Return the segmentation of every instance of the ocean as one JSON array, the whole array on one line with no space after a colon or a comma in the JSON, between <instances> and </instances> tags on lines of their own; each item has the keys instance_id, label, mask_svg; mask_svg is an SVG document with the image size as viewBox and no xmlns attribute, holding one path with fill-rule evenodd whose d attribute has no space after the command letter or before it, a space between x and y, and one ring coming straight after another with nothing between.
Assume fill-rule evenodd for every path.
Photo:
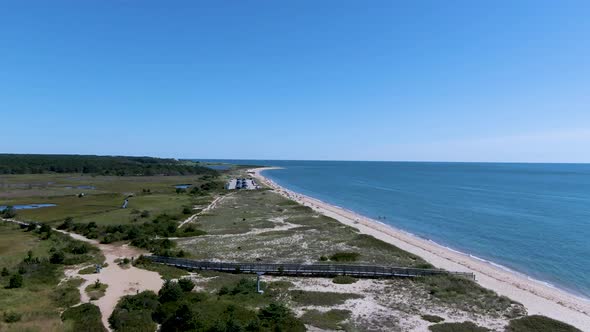
<instances>
[{"instance_id":1,"label":"ocean","mask_svg":"<svg viewBox=\"0 0 590 332\"><path fill-rule=\"evenodd\" d=\"M284 161L256 160L247 161L239 160L231 163L278 166L284 169L264 171L264 175L286 188L350 210L450 248L490 262L585 298L590 298L590 164L471 163L405 162Z\"/></svg>"}]
</instances>

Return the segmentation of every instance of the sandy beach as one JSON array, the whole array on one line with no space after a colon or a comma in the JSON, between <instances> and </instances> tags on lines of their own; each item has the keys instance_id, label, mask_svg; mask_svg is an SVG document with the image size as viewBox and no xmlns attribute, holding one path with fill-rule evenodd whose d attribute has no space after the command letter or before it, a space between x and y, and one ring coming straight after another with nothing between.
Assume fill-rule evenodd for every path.
<instances>
[{"instance_id":1,"label":"sandy beach","mask_svg":"<svg viewBox=\"0 0 590 332\"><path fill-rule=\"evenodd\" d=\"M250 169L255 178L273 189L278 193L303 205L308 206L320 213L333 218L345 224L356 228L362 233L367 234L421 257L436 267L454 271L471 272L475 274L477 282L482 286L521 303L525 306L530 315L538 314L566 322L584 331L590 331L590 301L578 297L522 275L505 270L488 263L449 249L427 240L422 239L374 220L345 209L334 206L308 196L294 192L280 186L262 175L263 171L276 168L270 167Z\"/></svg>"}]
</instances>

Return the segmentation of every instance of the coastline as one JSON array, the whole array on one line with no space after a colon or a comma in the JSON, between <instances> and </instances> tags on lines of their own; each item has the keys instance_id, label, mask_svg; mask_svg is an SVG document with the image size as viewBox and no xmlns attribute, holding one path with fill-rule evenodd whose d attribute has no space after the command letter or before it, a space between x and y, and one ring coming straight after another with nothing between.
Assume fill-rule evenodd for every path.
<instances>
[{"instance_id":1,"label":"coastline","mask_svg":"<svg viewBox=\"0 0 590 332\"><path fill-rule=\"evenodd\" d=\"M320 213L333 218L344 224L358 229L361 233L371 235L375 237L421 257L436 267L454 271L471 272L476 275L476 281L482 286L521 303L525 306L530 315L538 314L565 322L585 331L590 331L590 301L581 298L517 272L512 271L497 264L440 245L435 242L415 236L411 234L337 206L332 205L311 197L288 190L262 175L263 171L280 168L278 167L264 167L249 170L260 182L270 187L283 196L311 208Z\"/></svg>"}]
</instances>

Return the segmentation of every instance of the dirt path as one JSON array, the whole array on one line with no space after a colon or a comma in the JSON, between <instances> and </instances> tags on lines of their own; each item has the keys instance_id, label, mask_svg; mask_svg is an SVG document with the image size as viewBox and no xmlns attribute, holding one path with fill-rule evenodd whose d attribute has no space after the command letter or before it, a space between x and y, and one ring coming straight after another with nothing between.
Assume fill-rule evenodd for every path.
<instances>
[{"instance_id":1,"label":"dirt path","mask_svg":"<svg viewBox=\"0 0 590 332\"><path fill-rule=\"evenodd\" d=\"M192 215L188 218L180 223L178 227L179 229L183 226L188 223L194 222L198 217L200 215L213 209L227 197L228 197L232 194L227 194L229 195L220 196L216 197L210 204L201 211L197 213Z\"/></svg>"},{"instance_id":2,"label":"dirt path","mask_svg":"<svg viewBox=\"0 0 590 332\"><path fill-rule=\"evenodd\" d=\"M119 258L126 258L137 257L142 254L146 254L146 252L127 245L111 245L101 244L94 240L88 239L78 234L56 230L78 240L93 244L101 250L106 259L108 266L102 269L100 273L96 274L77 274L80 267L66 271L66 277L78 277L85 280L80 287L81 298L81 302L84 303L91 301L84 290L89 285L99 279L101 283L108 285L105 295L99 299L91 302L99 307L102 315L102 321L105 327L110 331L108 319L120 298L126 295L130 295L147 290L151 290L157 293L163 284L163 280L158 273L137 268L131 265L124 267L120 266L114 261Z\"/></svg>"}]
</instances>

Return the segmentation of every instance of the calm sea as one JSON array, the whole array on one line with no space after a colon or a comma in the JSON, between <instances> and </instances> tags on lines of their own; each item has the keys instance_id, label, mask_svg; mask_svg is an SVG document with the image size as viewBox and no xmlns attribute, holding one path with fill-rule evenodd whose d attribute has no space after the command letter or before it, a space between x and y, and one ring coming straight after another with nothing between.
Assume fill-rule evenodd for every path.
<instances>
[{"instance_id":1,"label":"calm sea","mask_svg":"<svg viewBox=\"0 0 590 332\"><path fill-rule=\"evenodd\" d=\"M590 298L590 164L552 164L373 162L277 161L257 161L237 161L242 164L282 166L285 169L266 171L265 175L284 187L354 211L451 248L500 265L584 297Z\"/></svg>"}]
</instances>

